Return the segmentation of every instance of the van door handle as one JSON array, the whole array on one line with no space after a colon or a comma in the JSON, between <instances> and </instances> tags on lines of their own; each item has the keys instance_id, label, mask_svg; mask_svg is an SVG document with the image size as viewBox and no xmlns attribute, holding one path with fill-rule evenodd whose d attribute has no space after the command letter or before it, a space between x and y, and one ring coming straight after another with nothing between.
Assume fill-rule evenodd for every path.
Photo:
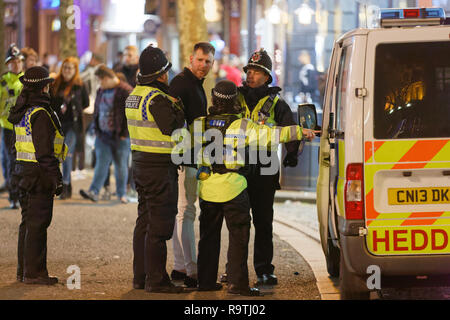
<instances>
[{"instance_id":1,"label":"van door handle","mask_svg":"<svg viewBox=\"0 0 450 320\"><path fill-rule=\"evenodd\" d=\"M443 170L443 175L446 176L450 176L450 171L448 170L444 171Z\"/></svg>"}]
</instances>

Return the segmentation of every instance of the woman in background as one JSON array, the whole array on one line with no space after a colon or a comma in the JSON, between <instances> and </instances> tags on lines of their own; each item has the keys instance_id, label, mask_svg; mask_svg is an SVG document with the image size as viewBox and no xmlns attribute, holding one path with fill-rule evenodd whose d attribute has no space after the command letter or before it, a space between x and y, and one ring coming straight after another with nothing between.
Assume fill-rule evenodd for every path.
<instances>
[{"instance_id":1,"label":"woman in background","mask_svg":"<svg viewBox=\"0 0 450 320\"><path fill-rule=\"evenodd\" d=\"M68 57L63 62L59 73L56 77L51 89L51 106L57 112L60 117L63 131L65 136L65 142L68 147L68 153L66 159L63 163L63 190L60 199L66 199L71 198L72 193L71 178L71 174L73 163L73 157L76 145L85 141L76 141L82 136L83 128L83 117L82 119L83 110L89 106L89 96L85 87L83 84L79 74L79 60L75 57Z\"/></svg>"}]
</instances>

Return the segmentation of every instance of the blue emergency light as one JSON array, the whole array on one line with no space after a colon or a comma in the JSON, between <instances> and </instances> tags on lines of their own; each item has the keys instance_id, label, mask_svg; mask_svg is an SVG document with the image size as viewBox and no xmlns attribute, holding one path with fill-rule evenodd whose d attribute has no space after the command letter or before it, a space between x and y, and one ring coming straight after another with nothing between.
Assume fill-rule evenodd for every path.
<instances>
[{"instance_id":1,"label":"blue emergency light","mask_svg":"<svg viewBox=\"0 0 450 320\"><path fill-rule=\"evenodd\" d=\"M380 23L382 27L390 27L413 26L436 25L442 24L445 19L445 12L443 8L407 8L403 9L380 9Z\"/></svg>"}]
</instances>

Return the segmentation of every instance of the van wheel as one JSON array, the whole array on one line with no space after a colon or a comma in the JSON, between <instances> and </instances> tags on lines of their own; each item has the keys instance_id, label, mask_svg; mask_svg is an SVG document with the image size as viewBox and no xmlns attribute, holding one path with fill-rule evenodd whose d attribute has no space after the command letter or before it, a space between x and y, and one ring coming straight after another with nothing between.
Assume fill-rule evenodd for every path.
<instances>
[{"instance_id":1,"label":"van wheel","mask_svg":"<svg viewBox=\"0 0 450 320\"><path fill-rule=\"evenodd\" d=\"M330 276L333 277L339 277L340 269L340 249L334 246L333 242L330 235L330 231L328 230L327 252L326 258L327 270Z\"/></svg>"},{"instance_id":2,"label":"van wheel","mask_svg":"<svg viewBox=\"0 0 450 320\"><path fill-rule=\"evenodd\" d=\"M363 278L357 275L350 272L347 267L343 255L341 255L340 260L340 276L339 274L340 282L340 292L342 300L369 300L370 296L370 292L368 288L366 283Z\"/></svg>"}]
</instances>

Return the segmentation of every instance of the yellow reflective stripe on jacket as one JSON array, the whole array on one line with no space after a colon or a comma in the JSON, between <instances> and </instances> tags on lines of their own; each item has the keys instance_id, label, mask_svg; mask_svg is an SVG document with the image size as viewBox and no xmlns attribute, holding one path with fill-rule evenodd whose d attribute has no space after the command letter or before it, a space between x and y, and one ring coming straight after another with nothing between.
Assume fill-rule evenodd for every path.
<instances>
[{"instance_id":1,"label":"yellow reflective stripe on jacket","mask_svg":"<svg viewBox=\"0 0 450 320\"><path fill-rule=\"evenodd\" d=\"M16 155L16 159L22 161L33 162L37 162L35 154L35 148L33 142L32 136L31 117L36 111L44 110L50 118L51 121L55 129L55 137L53 142L54 146L54 155L60 162L64 161L67 154L68 149L64 142L64 138L59 132L48 111L41 107L33 107L28 110L23 117L19 124L16 124L14 127L16 138L15 147L17 152Z\"/></svg>"},{"instance_id":2,"label":"yellow reflective stripe on jacket","mask_svg":"<svg viewBox=\"0 0 450 320\"><path fill-rule=\"evenodd\" d=\"M251 120L259 124L263 124L271 126L277 125L275 118L275 114L274 107L279 99L278 94L274 99L272 105L269 110L270 116L266 119L262 121L261 118L260 112L264 104L270 96L267 96L259 100L259 101L251 113L243 95L240 92L238 95L238 100L240 104L244 109L243 117Z\"/></svg>"},{"instance_id":3,"label":"yellow reflective stripe on jacket","mask_svg":"<svg viewBox=\"0 0 450 320\"><path fill-rule=\"evenodd\" d=\"M137 85L135 88L127 99L125 113L126 111L127 124L130 137L131 146L131 150L153 153L171 153L173 148L175 145L170 136L163 134L158 127L150 111L150 106L152 105L152 101L156 96L161 95L168 98L174 104L176 100L157 88ZM172 112L172 110L168 110L168 112Z\"/></svg>"}]
</instances>

